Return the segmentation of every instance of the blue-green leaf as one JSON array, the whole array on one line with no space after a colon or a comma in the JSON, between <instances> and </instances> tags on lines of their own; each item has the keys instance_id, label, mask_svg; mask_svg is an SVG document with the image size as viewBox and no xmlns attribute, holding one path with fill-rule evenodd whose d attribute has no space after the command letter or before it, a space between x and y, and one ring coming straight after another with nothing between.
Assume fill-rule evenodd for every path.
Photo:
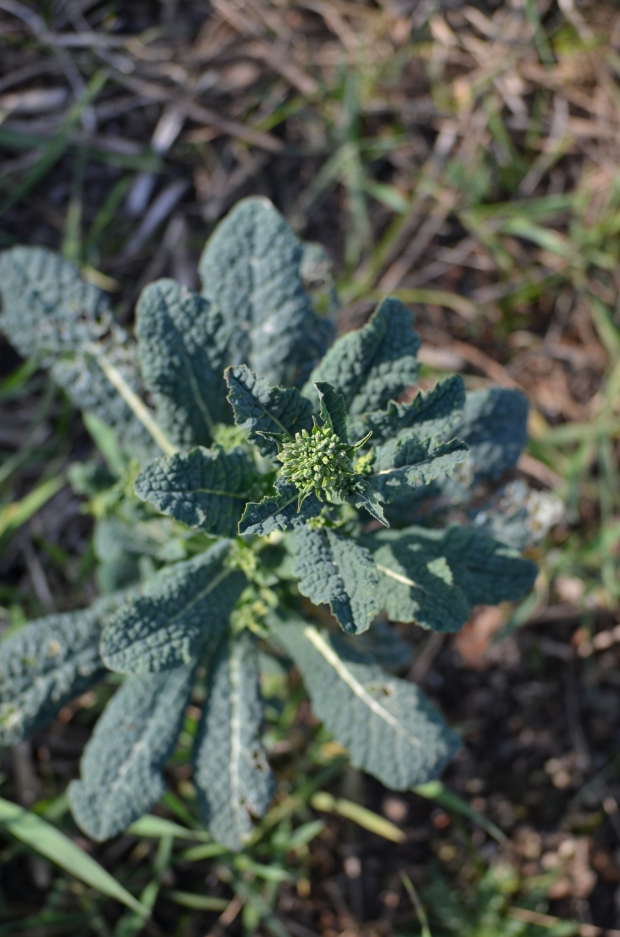
<instances>
[{"instance_id":1,"label":"blue-green leaf","mask_svg":"<svg viewBox=\"0 0 620 937\"><path fill-rule=\"evenodd\" d=\"M419 338L413 330L413 315L400 300L390 297L382 302L368 323L360 330L350 332L338 339L312 373L310 380L315 383L327 382L343 395L348 414L352 416L382 409L390 399L398 395L416 381L418 372L417 352L420 344Z\"/></svg>"},{"instance_id":2,"label":"blue-green leaf","mask_svg":"<svg viewBox=\"0 0 620 937\"><path fill-rule=\"evenodd\" d=\"M384 502L389 502L405 494L409 493L419 485L426 485L441 475L450 475L457 465L465 461L468 453L468 445L456 439L446 443L430 439L419 440L416 430L408 430L374 450L373 474L368 478L377 496Z\"/></svg>"},{"instance_id":3,"label":"blue-green leaf","mask_svg":"<svg viewBox=\"0 0 620 937\"><path fill-rule=\"evenodd\" d=\"M205 642L216 639L226 626L230 614L244 586L245 578L241 572L232 569L225 564L231 541L223 540L191 560L172 565L147 582L144 596L132 600L117 612L102 634L100 650L105 664L112 670L123 673L151 673L178 667L190 663Z\"/></svg>"},{"instance_id":4,"label":"blue-green leaf","mask_svg":"<svg viewBox=\"0 0 620 937\"><path fill-rule=\"evenodd\" d=\"M249 439L264 455L275 456L277 452L277 445L273 440L257 433L272 433L291 438L303 429L310 431L313 427L311 402L305 398L294 388L273 387L244 365L227 368L226 378L229 388L228 399L233 408L236 424L249 432Z\"/></svg>"},{"instance_id":5,"label":"blue-green leaf","mask_svg":"<svg viewBox=\"0 0 620 937\"><path fill-rule=\"evenodd\" d=\"M176 742L192 689L194 665L188 665L166 673L136 675L127 679L106 707L83 754L80 767L81 779L70 784L68 793L73 814L80 827L93 839L105 840L119 833L149 810L166 793L161 771Z\"/></svg>"},{"instance_id":6,"label":"blue-green leaf","mask_svg":"<svg viewBox=\"0 0 620 937\"><path fill-rule=\"evenodd\" d=\"M527 440L527 423L528 405L525 397L520 391L492 386L489 390L475 391L467 393L463 414L453 430L453 435L463 440L469 445L475 472L479 477L495 480L508 470L514 468Z\"/></svg>"},{"instance_id":7,"label":"blue-green leaf","mask_svg":"<svg viewBox=\"0 0 620 937\"><path fill-rule=\"evenodd\" d=\"M284 531L294 529L306 524L307 520L320 514L323 506L314 493L306 497L298 511L299 491L294 483L286 483L281 479L277 479L275 486L275 491L273 495L266 496L261 502L248 504L239 524L239 532L242 536L251 534L265 536L275 531Z\"/></svg>"},{"instance_id":8,"label":"blue-green leaf","mask_svg":"<svg viewBox=\"0 0 620 937\"><path fill-rule=\"evenodd\" d=\"M51 615L27 624L16 633L0 642L0 742L5 745L15 744L54 718L62 707L102 678L105 673L105 667L99 653L99 640L102 628L125 599L127 594L123 593L97 600L89 609Z\"/></svg>"},{"instance_id":9,"label":"blue-green leaf","mask_svg":"<svg viewBox=\"0 0 620 937\"><path fill-rule=\"evenodd\" d=\"M299 577L299 590L316 604L327 603L344 631L357 634L367 630L378 611L376 594L379 577L370 552L355 541L332 530L313 530L304 526L295 533L295 559L294 573Z\"/></svg>"},{"instance_id":10,"label":"blue-green leaf","mask_svg":"<svg viewBox=\"0 0 620 937\"><path fill-rule=\"evenodd\" d=\"M239 202L209 239L199 264L204 296L223 311L227 340L226 362L233 364L245 363L271 383L298 384L304 380L315 363L321 358L333 337L334 330L331 322L316 315L299 273L304 248L284 219L266 198L254 197Z\"/></svg>"},{"instance_id":11,"label":"blue-green leaf","mask_svg":"<svg viewBox=\"0 0 620 937\"><path fill-rule=\"evenodd\" d=\"M333 433L335 433L342 442L348 443L347 422L347 417L344 399L328 382L319 382L314 384L318 393L320 404L320 415L324 423L328 425Z\"/></svg>"},{"instance_id":12,"label":"blue-green leaf","mask_svg":"<svg viewBox=\"0 0 620 937\"><path fill-rule=\"evenodd\" d=\"M423 439L432 437L439 438L458 436L454 428L459 421L465 402L465 392L462 378L456 375L439 382L434 389L425 393L420 391L410 403L402 404L391 401L386 410L369 412L357 421L356 428L360 436L371 430L373 434L371 444L376 445L409 428L415 428L417 436Z\"/></svg>"},{"instance_id":13,"label":"blue-green leaf","mask_svg":"<svg viewBox=\"0 0 620 937\"><path fill-rule=\"evenodd\" d=\"M338 742L349 749L352 763L373 775L389 788L401 790L436 778L459 747L459 739L416 686L386 673L370 657L357 653L346 640L319 630L301 619L286 623L275 621L272 625L275 637L290 655L302 674L315 712Z\"/></svg>"},{"instance_id":14,"label":"blue-green leaf","mask_svg":"<svg viewBox=\"0 0 620 937\"><path fill-rule=\"evenodd\" d=\"M151 438L105 375L98 362L103 359L119 373L126 384L137 394L140 390L140 381L128 336L114 321L106 295L99 289L81 279L75 266L52 252L40 247L16 247L0 254L0 296L2 303L0 326L23 357L31 357L50 370L52 378L63 388L74 404L82 410L96 414L102 421L113 428L125 446L142 458L156 451Z\"/></svg>"},{"instance_id":15,"label":"blue-green leaf","mask_svg":"<svg viewBox=\"0 0 620 937\"><path fill-rule=\"evenodd\" d=\"M519 599L533 584L537 571L535 564L523 558L515 551L471 529L453 526L444 531L413 527L398 531L381 531L362 539L371 551L378 569L383 575L378 592L378 601L392 620L409 622L414 620L423 627L441 631L456 631L466 622L475 604L497 604L502 601Z\"/></svg>"},{"instance_id":16,"label":"blue-green leaf","mask_svg":"<svg viewBox=\"0 0 620 937\"><path fill-rule=\"evenodd\" d=\"M390 526L384 515L382 507L369 480L362 476L356 478L349 492L343 495L344 499L358 508L366 510L373 518L381 523L385 528Z\"/></svg>"},{"instance_id":17,"label":"blue-green leaf","mask_svg":"<svg viewBox=\"0 0 620 937\"><path fill-rule=\"evenodd\" d=\"M3 308L0 325L22 356L37 358L47 365L59 355L78 351L86 343L100 339L108 332L112 324L112 314L107 296L95 286L82 280L76 266L43 247L15 247L0 254L0 292Z\"/></svg>"},{"instance_id":18,"label":"blue-green leaf","mask_svg":"<svg viewBox=\"0 0 620 937\"><path fill-rule=\"evenodd\" d=\"M259 686L258 656L252 636L246 631L236 636L229 631L224 635L210 668L208 691L194 752L194 778L205 821L216 840L234 851L241 849L253 830L253 818L259 818L267 811L275 790L275 779L270 769L260 738L263 715Z\"/></svg>"},{"instance_id":19,"label":"blue-green leaf","mask_svg":"<svg viewBox=\"0 0 620 937\"><path fill-rule=\"evenodd\" d=\"M139 498L152 504L162 512L191 527L201 528L209 534L230 537L236 536L240 519L256 478L256 471L254 465L240 446L226 452L217 445L213 449L197 448L188 453L177 453L170 457L157 459L149 464L136 479L135 491Z\"/></svg>"},{"instance_id":20,"label":"blue-green leaf","mask_svg":"<svg viewBox=\"0 0 620 937\"><path fill-rule=\"evenodd\" d=\"M168 437L179 446L208 445L212 442L215 423L231 423L232 415L226 400L226 388L223 378L223 368L229 363L221 313L205 298L169 279L163 279L149 285L142 293L136 309L136 330L140 366L146 385L155 397L158 422Z\"/></svg>"}]
</instances>

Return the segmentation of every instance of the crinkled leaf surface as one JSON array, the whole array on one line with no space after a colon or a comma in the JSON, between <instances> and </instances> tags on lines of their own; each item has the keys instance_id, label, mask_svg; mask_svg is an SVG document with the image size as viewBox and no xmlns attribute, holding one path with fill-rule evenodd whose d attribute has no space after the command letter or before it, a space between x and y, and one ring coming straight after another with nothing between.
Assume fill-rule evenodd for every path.
<instances>
[{"instance_id":1,"label":"crinkled leaf surface","mask_svg":"<svg viewBox=\"0 0 620 937\"><path fill-rule=\"evenodd\" d=\"M367 630L378 611L376 593L379 576L369 551L351 538L343 536L332 530L314 530L303 526L295 534L295 559L294 573L299 577L299 590L316 604L328 603L335 617L346 632L358 634Z\"/></svg>"},{"instance_id":2,"label":"crinkled leaf surface","mask_svg":"<svg viewBox=\"0 0 620 937\"><path fill-rule=\"evenodd\" d=\"M0 292L3 310L0 325L22 356L38 358L48 364L48 357L79 350L86 343L97 340L107 333L113 321L107 296L95 286L82 280L76 267L53 252L40 247L15 247L0 254Z\"/></svg>"},{"instance_id":3,"label":"crinkled leaf surface","mask_svg":"<svg viewBox=\"0 0 620 937\"><path fill-rule=\"evenodd\" d=\"M226 566L225 562L231 542L224 539L193 559L172 565L147 582L144 596L132 600L119 610L102 633L101 654L108 669L123 673L142 673L162 671L189 664L207 640L213 640L225 627L245 582L243 574Z\"/></svg>"},{"instance_id":4,"label":"crinkled leaf surface","mask_svg":"<svg viewBox=\"0 0 620 937\"><path fill-rule=\"evenodd\" d=\"M240 850L253 828L253 818L265 815L275 791L275 781L261 742L262 708L259 686L258 656L252 636L247 630L238 635L226 631L210 668L208 691L194 752L194 779L205 820L215 839L232 850Z\"/></svg>"},{"instance_id":5,"label":"crinkled leaf surface","mask_svg":"<svg viewBox=\"0 0 620 937\"><path fill-rule=\"evenodd\" d=\"M119 833L149 810L165 793L162 769L176 742L193 685L194 665L187 665L165 673L135 675L127 678L105 709L83 754L80 765L81 779L71 783L68 790L72 811L78 825L92 838L99 841L107 839Z\"/></svg>"},{"instance_id":6,"label":"crinkled leaf surface","mask_svg":"<svg viewBox=\"0 0 620 937\"><path fill-rule=\"evenodd\" d=\"M237 535L239 522L256 478L255 467L242 448L236 447L226 453L219 445L209 449L199 447L187 453L177 453L170 457L157 459L149 464L136 479L135 491L139 498L154 505L162 512L191 527L200 528L213 535L232 537Z\"/></svg>"},{"instance_id":7,"label":"crinkled leaf surface","mask_svg":"<svg viewBox=\"0 0 620 937\"><path fill-rule=\"evenodd\" d=\"M115 367L132 390L139 392L140 382L126 333L114 323L107 296L94 286L82 280L75 266L48 250L37 247L16 247L0 254L0 295L2 302L0 325L11 342L24 357L32 357L49 369L53 378L65 391L78 408L95 413L107 424L113 427L124 444L141 457L154 452L154 446L148 434L104 374L96 360L102 355Z\"/></svg>"},{"instance_id":8,"label":"crinkled leaf surface","mask_svg":"<svg viewBox=\"0 0 620 937\"><path fill-rule=\"evenodd\" d=\"M369 657L356 652L344 638L317 630L313 625L298 621L273 624L274 635L290 655L301 672L312 701L313 710L338 742L349 749L352 763L373 775L389 788L401 790L436 778L459 747L459 739L416 686L386 673Z\"/></svg>"},{"instance_id":9,"label":"crinkled leaf surface","mask_svg":"<svg viewBox=\"0 0 620 937\"><path fill-rule=\"evenodd\" d=\"M138 349L141 371L147 386L154 395L157 406L157 421L170 439L183 448L198 444L207 446L212 442L214 425L219 422L231 423L232 415L227 402L223 371L227 361L227 340L221 314L207 299L170 279L163 279L149 285L142 293L136 309Z\"/></svg>"},{"instance_id":10,"label":"crinkled leaf surface","mask_svg":"<svg viewBox=\"0 0 620 937\"><path fill-rule=\"evenodd\" d=\"M328 425L333 433L337 435L342 442L348 443L347 421L347 417L344 399L328 382L317 382L315 386L319 396L320 406L320 415L324 423Z\"/></svg>"},{"instance_id":11,"label":"crinkled leaf surface","mask_svg":"<svg viewBox=\"0 0 620 937\"><path fill-rule=\"evenodd\" d=\"M417 352L421 343L413 328L413 315L400 300L390 297L382 302L370 320L362 329L349 332L337 340L310 376L313 383L327 382L343 395L348 413L352 416L382 409L390 400L416 381L418 372Z\"/></svg>"},{"instance_id":12,"label":"crinkled leaf surface","mask_svg":"<svg viewBox=\"0 0 620 937\"><path fill-rule=\"evenodd\" d=\"M229 388L228 399L233 408L236 424L249 432L249 439L265 455L274 457L277 453L277 446L273 440L257 434L264 432L279 434L292 437L303 429L310 431L313 427L311 402L305 398L294 388L272 387L261 377L255 374L244 365L227 368L226 378Z\"/></svg>"},{"instance_id":13,"label":"crinkled leaf surface","mask_svg":"<svg viewBox=\"0 0 620 937\"><path fill-rule=\"evenodd\" d=\"M296 384L303 382L316 362L322 357L333 338L334 330L331 322L316 315L300 274L303 247L284 219L266 198L255 197L241 201L219 225L207 244L199 264L204 296L223 311L228 335L226 362L234 364L245 363L271 383Z\"/></svg>"},{"instance_id":14,"label":"crinkled leaf surface","mask_svg":"<svg viewBox=\"0 0 620 937\"><path fill-rule=\"evenodd\" d=\"M441 475L450 475L457 465L465 461L468 453L468 445L456 439L446 443L430 439L420 440L415 430L409 430L374 450L373 474L369 479L373 489L381 500L387 502L409 493L419 485L426 485Z\"/></svg>"},{"instance_id":15,"label":"crinkled leaf surface","mask_svg":"<svg viewBox=\"0 0 620 937\"><path fill-rule=\"evenodd\" d=\"M379 571L384 574L379 586L379 602L393 620L408 622L414 620L421 626L441 631L456 631L465 623L474 604L497 604L502 601L519 599L533 584L537 571L535 564L523 558L515 551L471 529L453 526L444 531L413 527L398 531L382 531L364 538L363 542L372 552Z\"/></svg>"},{"instance_id":16,"label":"crinkled leaf surface","mask_svg":"<svg viewBox=\"0 0 620 937\"><path fill-rule=\"evenodd\" d=\"M305 525L308 519L319 515L323 506L313 492L306 498L298 511L299 492L295 484L285 482L280 478L276 481L274 494L266 496L261 502L248 504L239 524L239 532L242 536L251 534L265 536L275 531L283 531L295 529Z\"/></svg>"},{"instance_id":17,"label":"crinkled leaf surface","mask_svg":"<svg viewBox=\"0 0 620 937\"><path fill-rule=\"evenodd\" d=\"M99 653L99 640L102 628L126 597L126 592L98 600L88 609L50 615L25 625L16 633L0 642L0 742L5 745L14 744L51 720L65 704L85 691L105 674L105 668Z\"/></svg>"},{"instance_id":18,"label":"crinkled leaf surface","mask_svg":"<svg viewBox=\"0 0 620 937\"><path fill-rule=\"evenodd\" d=\"M401 404L391 401L385 410L369 412L357 421L357 429L360 436L371 430L373 434L371 444L376 445L409 428L415 428L417 435L423 439L432 437L445 439L447 435L457 436L456 431L451 432L458 423L465 403L465 392L462 378L456 375L439 382L431 391L418 393L411 403Z\"/></svg>"},{"instance_id":19,"label":"crinkled leaf surface","mask_svg":"<svg viewBox=\"0 0 620 937\"><path fill-rule=\"evenodd\" d=\"M514 468L527 440L527 423L528 405L525 396L517 390L495 387L485 390L467 393L463 415L453 431L453 435L465 441L469 445L476 474L480 477L495 480L508 470Z\"/></svg>"}]
</instances>

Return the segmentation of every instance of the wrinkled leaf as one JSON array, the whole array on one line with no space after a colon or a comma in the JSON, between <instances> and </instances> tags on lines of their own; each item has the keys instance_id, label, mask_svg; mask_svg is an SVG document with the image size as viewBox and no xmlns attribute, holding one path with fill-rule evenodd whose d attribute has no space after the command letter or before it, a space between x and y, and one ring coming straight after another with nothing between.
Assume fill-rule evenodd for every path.
<instances>
[{"instance_id":1,"label":"wrinkled leaf","mask_svg":"<svg viewBox=\"0 0 620 937\"><path fill-rule=\"evenodd\" d=\"M281 478L276 481L274 494L266 496L261 502L248 504L239 524L239 532L242 536L251 534L265 536L275 531L284 531L298 528L306 524L307 520L320 514L323 506L314 493L310 494L303 502L298 512L299 491L294 483L285 483Z\"/></svg>"},{"instance_id":2,"label":"wrinkled leaf","mask_svg":"<svg viewBox=\"0 0 620 937\"><path fill-rule=\"evenodd\" d=\"M31 622L0 643L0 742L6 745L15 744L54 718L62 707L102 678L106 671L99 653L99 640L102 628L125 599L127 594L123 593L98 600L88 609L52 615Z\"/></svg>"},{"instance_id":3,"label":"wrinkled leaf","mask_svg":"<svg viewBox=\"0 0 620 937\"><path fill-rule=\"evenodd\" d=\"M2 303L0 326L23 357L31 357L50 370L52 378L63 388L74 404L82 410L96 414L106 424L113 427L124 444L142 458L155 451L151 438L102 371L98 361L102 356L118 371L127 385L135 392L140 391L140 382L127 334L114 322L106 295L94 286L83 281L74 265L48 250L37 247L16 247L0 254L0 296Z\"/></svg>"},{"instance_id":4,"label":"wrinkled leaf","mask_svg":"<svg viewBox=\"0 0 620 937\"><path fill-rule=\"evenodd\" d=\"M213 449L197 448L187 453L177 453L170 457L157 459L149 464L136 479L135 490L138 497L152 504L162 512L191 527L201 528L208 533L227 537L236 536L240 519L256 479L256 472L253 464L242 449L237 446L228 452L215 445Z\"/></svg>"},{"instance_id":5,"label":"wrinkled leaf","mask_svg":"<svg viewBox=\"0 0 620 937\"><path fill-rule=\"evenodd\" d=\"M378 609L376 594L379 577L370 552L351 538L343 536L332 530L313 530L305 527L298 530L295 535L295 559L294 573L299 577L299 590L316 604L327 603L345 632L359 634L367 630Z\"/></svg>"},{"instance_id":6,"label":"wrinkled leaf","mask_svg":"<svg viewBox=\"0 0 620 937\"><path fill-rule=\"evenodd\" d=\"M136 308L136 330L140 368L146 384L156 399L158 422L168 437L179 446L208 445L212 442L215 423L231 423L232 415L226 400L226 388L223 378L223 370L228 361L221 313L205 298L169 279L162 279L145 287Z\"/></svg>"},{"instance_id":7,"label":"wrinkled leaf","mask_svg":"<svg viewBox=\"0 0 620 937\"><path fill-rule=\"evenodd\" d=\"M401 404L391 401L386 409L367 413L358 422L358 432L360 436L371 430L373 434L371 444L376 445L409 428L414 428L420 439L454 437L460 435L453 429L459 421L465 402L465 392L462 378L457 375L441 381L429 392L419 392L410 403Z\"/></svg>"},{"instance_id":8,"label":"wrinkled leaf","mask_svg":"<svg viewBox=\"0 0 620 937\"><path fill-rule=\"evenodd\" d=\"M245 366L245 365L227 368L226 378L229 388L228 399L233 408L236 424L249 432L249 439L264 455L275 456L277 452L277 447L274 441L256 433L275 433L290 438L303 429L310 431L313 425L311 403L294 388L273 387Z\"/></svg>"},{"instance_id":9,"label":"wrinkled leaf","mask_svg":"<svg viewBox=\"0 0 620 937\"><path fill-rule=\"evenodd\" d=\"M87 343L102 338L112 326L112 316L107 296L96 287L82 280L75 266L49 250L39 247L15 247L0 254L0 291L3 309L0 326L23 357L41 359L47 364L61 354L78 351Z\"/></svg>"},{"instance_id":10,"label":"wrinkled leaf","mask_svg":"<svg viewBox=\"0 0 620 937\"><path fill-rule=\"evenodd\" d=\"M147 582L145 595L131 600L116 613L103 632L100 646L102 658L109 669L123 673L153 673L189 664L206 641L215 639L225 628L245 582L243 574L224 565L231 543L225 540L217 543L203 553L190 560L172 565Z\"/></svg>"},{"instance_id":11,"label":"wrinkled leaf","mask_svg":"<svg viewBox=\"0 0 620 937\"><path fill-rule=\"evenodd\" d=\"M426 485L441 475L450 475L457 465L465 461L468 453L468 446L457 439L443 444L433 439L419 440L415 430L410 430L385 443L374 451L373 474L368 478L374 491L382 501L387 502L409 493L419 485Z\"/></svg>"},{"instance_id":12,"label":"wrinkled leaf","mask_svg":"<svg viewBox=\"0 0 620 937\"><path fill-rule=\"evenodd\" d=\"M274 636L290 655L303 676L315 712L338 742L349 749L352 763L373 775L389 788L401 790L436 778L459 747L459 739L416 686L386 673L370 657L357 653L346 640L319 630L301 620L290 622L273 622Z\"/></svg>"},{"instance_id":13,"label":"wrinkled leaf","mask_svg":"<svg viewBox=\"0 0 620 937\"><path fill-rule=\"evenodd\" d=\"M247 630L238 635L227 632L222 640L210 668L208 691L194 752L194 777L204 818L215 839L232 850L240 850L253 830L253 819L265 815L275 791L275 780L268 763L260 738L263 715L259 687L258 657L253 638Z\"/></svg>"},{"instance_id":14,"label":"wrinkled leaf","mask_svg":"<svg viewBox=\"0 0 620 937\"><path fill-rule=\"evenodd\" d=\"M305 290L300 270L304 248L284 219L266 198L254 197L241 201L219 225L207 244L199 264L204 296L223 311L227 342L226 363L245 363L271 383L298 384L305 379L313 366L322 356L333 338L334 330L331 322L316 315L310 298Z\"/></svg>"},{"instance_id":15,"label":"wrinkled leaf","mask_svg":"<svg viewBox=\"0 0 620 937\"><path fill-rule=\"evenodd\" d=\"M400 300L390 297L382 302L368 323L360 330L349 332L337 340L310 376L313 383L328 382L343 396L348 413L352 416L382 409L394 397L416 382L418 371L417 353L420 343L419 338L413 330L413 315Z\"/></svg>"},{"instance_id":16,"label":"wrinkled leaf","mask_svg":"<svg viewBox=\"0 0 620 937\"><path fill-rule=\"evenodd\" d=\"M78 825L93 839L101 841L116 835L148 811L165 793L162 769L176 742L193 685L194 665L189 665L164 673L134 675L128 678L106 707L83 754L80 765L81 780L71 782L68 790L72 811Z\"/></svg>"},{"instance_id":17,"label":"wrinkled leaf","mask_svg":"<svg viewBox=\"0 0 620 937\"><path fill-rule=\"evenodd\" d=\"M364 538L363 542L372 552L378 569L383 575L379 588L378 601L392 620L408 622L414 620L423 627L441 631L456 631L468 620L473 604L497 604L502 601L519 599L533 584L537 570L535 564L523 558L515 551L471 529L452 526L444 531L410 526L402 531L382 531Z\"/></svg>"},{"instance_id":18,"label":"wrinkled leaf","mask_svg":"<svg viewBox=\"0 0 620 937\"><path fill-rule=\"evenodd\" d=\"M493 387L487 390L467 392L464 410L460 419L453 431L453 435L463 440L469 445L475 472L480 477L495 480L508 470L514 468L527 440L527 423L528 405L525 396L517 390Z\"/></svg>"}]
</instances>

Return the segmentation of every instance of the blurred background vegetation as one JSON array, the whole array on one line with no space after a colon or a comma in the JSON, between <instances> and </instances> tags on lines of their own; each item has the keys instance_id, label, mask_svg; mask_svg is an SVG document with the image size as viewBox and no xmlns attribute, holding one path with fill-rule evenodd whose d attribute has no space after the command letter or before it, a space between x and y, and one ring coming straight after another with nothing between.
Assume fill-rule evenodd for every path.
<instances>
[{"instance_id":1,"label":"blurred background vegetation","mask_svg":"<svg viewBox=\"0 0 620 937\"><path fill-rule=\"evenodd\" d=\"M171 764L165 807L117 840L93 848L72 825L63 795L91 726L114 684L86 694L32 741L3 753L0 799L0 934L213 937L231 933L337 937L504 937L620 935L620 576L620 270L620 9L612 0L65 0L0 0L0 248L22 243L48 246L80 265L84 276L113 294L120 320L128 325L143 285L163 275L196 286L196 260L212 227L241 196L268 195L303 238L322 243L332 262L342 331L362 324L378 297L394 292L413 307L423 344L423 388L446 372L461 372L470 389L494 383L521 389L530 400L530 442L518 471L534 488L561 498L550 535L532 554L542 567L535 592L518 607L480 608L459 636L419 636L409 675L423 686L463 735L465 748L440 785L396 796L353 770L309 714L302 692L273 673L265 679L274 703L267 739L282 791L245 854L230 856L201 831L185 760L197 715L189 708L184 739ZM93 438L46 376L0 343L0 624L5 633L35 616L88 603L94 594L91 522L66 478L70 460L89 456ZM128 892L154 913L148 921L134 908Z\"/></svg>"}]
</instances>

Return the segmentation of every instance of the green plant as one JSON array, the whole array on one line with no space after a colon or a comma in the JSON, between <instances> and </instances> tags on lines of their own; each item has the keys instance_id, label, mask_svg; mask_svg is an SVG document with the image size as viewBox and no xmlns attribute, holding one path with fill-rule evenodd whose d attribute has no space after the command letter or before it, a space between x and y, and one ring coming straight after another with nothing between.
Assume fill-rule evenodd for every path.
<instances>
[{"instance_id":1,"label":"green plant","mask_svg":"<svg viewBox=\"0 0 620 937\"><path fill-rule=\"evenodd\" d=\"M94 839L107 839L149 810L165 791L162 770L177 741L189 699L205 700L193 752L194 780L206 822L214 837L231 849L240 849L272 799L275 783L261 739L260 656L269 651L301 672L316 713L356 764L393 788L403 789L435 779L458 747L458 738L416 687L380 666L387 625L368 630L378 614L443 632L459 630L476 604L518 599L532 584L537 568L507 544L524 541L528 518L515 513L506 524L480 492L512 470L525 441L526 402L520 394L498 388L466 394L460 377L451 377L405 404L395 400L418 379L418 343L412 315L398 299L385 299L364 328L333 340L333 325L315 309L332 301L325 280L308 289L301 274L316 268L317 246L304 247L270 203L257 197L240 203L211 236L200 262L202 295L164 279L145 288L137 307L136 343L116 324L104 293L80 279L73 265L40 248L13 248L0 256L1 325L20 353L41 362L79 407L108 464L73 465L71 483L91 500L101 597L89 610L53 615L23 627L0 646L0 725L3 742L13 743L53 717L64 704L110 672L127 675L96 725L69 793L75 820ZM338 627L318 628L303 597L330 606ZM450 523L455 506L470 526Z\"/></svg>"}]
</instances>

